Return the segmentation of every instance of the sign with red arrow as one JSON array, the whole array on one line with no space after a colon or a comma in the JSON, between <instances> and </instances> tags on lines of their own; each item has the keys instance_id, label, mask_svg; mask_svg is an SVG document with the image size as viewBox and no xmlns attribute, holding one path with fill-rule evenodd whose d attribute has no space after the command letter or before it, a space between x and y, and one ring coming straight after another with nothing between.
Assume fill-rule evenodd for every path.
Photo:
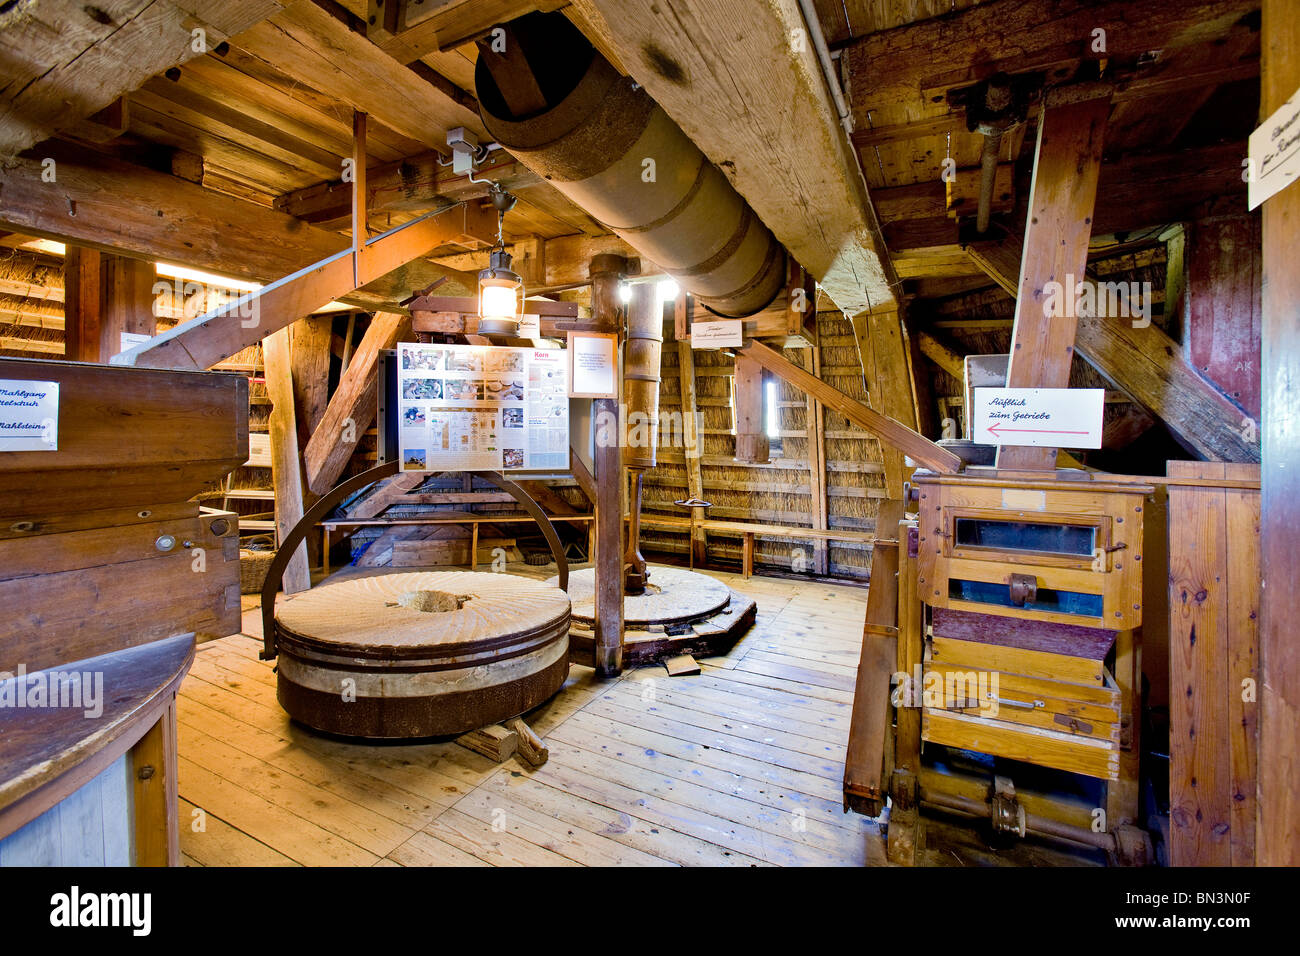
<instances>
[{"instance_id":1,"label":"sign with red arrow","mask_svg":"<svg viewBox=\"0 0 1300 956\"><path fill-rule=\"evenodd\" d=\"M1105 389L991 388L975 388L973 402L973 440L979 443L998 445L1023 445L1074 448L1101 448Z\"/></svg>"}]
</instances>

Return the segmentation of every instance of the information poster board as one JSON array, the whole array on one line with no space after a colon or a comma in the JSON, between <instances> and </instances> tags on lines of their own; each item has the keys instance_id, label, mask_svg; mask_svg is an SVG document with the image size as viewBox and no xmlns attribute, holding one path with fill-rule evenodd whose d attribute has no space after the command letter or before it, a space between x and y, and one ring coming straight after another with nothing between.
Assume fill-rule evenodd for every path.
<instances>
[{"instance_id":1,"label":"information poster board","mask_svg":"<svg viewBox=\"0 0 1300 956\"><path fill-rule=\"evenodd\" d=\"M399 452L402 471L489 470L509 472L566 470L569 465L569 440L567 362L564 350L481 346L402 343L397 346Z\"/></svg>"}]
</instances>

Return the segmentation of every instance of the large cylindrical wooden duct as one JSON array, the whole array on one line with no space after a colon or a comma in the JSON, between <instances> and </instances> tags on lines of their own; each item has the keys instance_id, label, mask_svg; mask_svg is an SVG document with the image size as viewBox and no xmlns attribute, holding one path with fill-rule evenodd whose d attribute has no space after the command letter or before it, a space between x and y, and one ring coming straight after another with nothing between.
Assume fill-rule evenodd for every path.
<instances>
[{"instance_id":1,"label":"large cylindrical wooden duct","mask_svg":"<svg viewBox=\"0 0 1300 956\"><path fill-rule=\"evenodd\" d=\"M663 330L663 316L661 303L654 287L646 282L633 287L627 315L627 330L624 355L624 395L627 411L627 442L624 453L624 467L647 469L656 466L656 448L658 441L659 400Z\"/></svg>"},{"instance_id":2,"label":"large cylindrical wooden duct","mask_svg":"<svg viewBox=\"0 0 1300 956\"><path fill-rule=\"evenodd\" d=\"M785 285L787 256L784 249L725 177L641 87L617 72L562 14L531 14L512 23L512 35L537 82L525 96L500 88L484 55L479 57L475 79L481 114L487 130L499 143L644 256L661 267L709 309L723 316L740 317L756 313L771 303ZM517 114L518 104L545 103L541 108Z\"/></svg>"}]
</instances>

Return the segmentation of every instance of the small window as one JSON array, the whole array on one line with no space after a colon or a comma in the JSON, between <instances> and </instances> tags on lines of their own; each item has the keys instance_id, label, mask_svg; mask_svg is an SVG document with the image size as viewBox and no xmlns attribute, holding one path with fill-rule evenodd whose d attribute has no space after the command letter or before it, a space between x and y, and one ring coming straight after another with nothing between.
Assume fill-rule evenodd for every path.
<instances>
[{"instance_id":1,"label":"small window","mask_svg":"<svg viewBox=\"0 0 1300 956\"><path fill-rule=\"evenodd\" d=\"M780 390L778 383L775 379L769 378L764 384L764 419L765 431L769 441L769 450L771 455L775 457L782 449L781 426L781 410L779 402Z\"/></svg>"},{"instance_id":2,"label":"small window","mask_svg":"<svg viewBox=\"0 0 1300 956\"><path fill-rule=\"evenodd\" d=\"M997 520L957 517L956 522L956 545L1010 551L1029 551L1072 556L1092 556L1097 545L1097 527L1065 524Z\"/></svg>"}]
</instances>

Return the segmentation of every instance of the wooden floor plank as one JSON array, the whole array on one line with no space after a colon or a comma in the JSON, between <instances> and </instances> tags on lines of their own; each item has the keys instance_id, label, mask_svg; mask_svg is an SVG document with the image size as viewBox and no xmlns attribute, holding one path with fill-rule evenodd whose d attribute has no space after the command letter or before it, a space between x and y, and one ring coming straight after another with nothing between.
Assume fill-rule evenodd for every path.
<instances>
[{"instance_id":1,"label":"wooden floor plank","mask_svg":"<svg viewBox=\"0 0 1300 956\"><path fill-rule=\"evenodd\" d=\"M696 764L790 788L800 793L832 801L842 800L842 785L835 779L790 769L770 762L664 733L657 733L641 727L586 713L575 714L569 723L590 728L631 746L644 747L675 755Z\"/></svg>"},{"instance_id":2,"label":"wooden floor plank","mask_svg":"<svg viewBox=\"0 0 1300 956\"><path fill-rule=\"evenodd\" d=\"M631 766L657 773L728 796L736 797L771 808L778 813L802 813L804 819L818 821L828 826L860 832L865 826L860 816L843 814L842 800L833 800L809 795L771 780L747 776L707 766L673 754L666 748L630 746L622 740L579 723L575 720L556 730L554 740L617 759Z\"/></svg>"},{"instance_id":3,"label":"wooden floor plank","mask_svg":"<svg viewBox=\"0 0 1300 956\"><path fill-rule=\"evenodd\" d=\"M641 850L660 859L682 865L725 866L768 866L757 858L728 850L715 844L586 799L526 775L496 775L483 784L484 792L511 796L532 808L573 826L580 827L626 846Z\"/></svg>"},{"instance_id":4,"label":"wooden floor plank","mask_svg":"<svg viewBox=\"0 0 1300 956\"><path fill-rule=\"evenodd\" d=\"M323 756L273 734L237 721L187 696L178 697L178 719L182 727L200 731L299 778L376 812L412 830L419 830L441 809L451 805L458 794L441 794L437 800L404 790L333 757ZM181 729L181 739L186 740L186 730Z\"/></svg>"},{"instance_id":5,"label":"wooden floor plank","mask_svg":"<svg viewBox=\"0 0 1300 956\"><path fill-rule=\"evenodd\" d=\"M256 595L245 602L245 633L203 645L180 694L181 797L206 812L207 832L184 835L183 852L192 865L379 865L383 866L528 865L856 865L884 863L884 846L875 824L841 812L839 788L866 593L858 588L724 574L711 575L759 602L756 626L724 655L701 659L702 674L670 679L659 665L635 669L615 680L598 680L591 668L574 666L561 692L525 718L550 746L551 760L539 769L512 762L500 766L449 741L377 746L325 737L291 722L276 700L275 661L262 661Z\"/></svg>"},{"instance_id":6,"label":"wooden floor plank","mask_svg":"<svg viewBox=\"0 0 1300 956\"><path fill-rule=\"evenodd\" d=\"M342 798L332 792L285 771L280 767L244 753L188 725L180 727L179 739L188 742L186 752L193 755L193 762L226 781L258 795L276 806L305 819L380 858L408 839L416 829L401 825L366 807ZM179 793L190 796L183 783Z\"/></svg>"},{"instance_id":7,"label":"wooden floor plank","mask_svg":"<svg viewBox=\"0 0 1300 956\"><path fill-rule=\"evenodd\" d=\"M501 826L512 835L580 864L592 866L668 866L672 864L644 852L558 820L500 792L480 788L457 803L456 810L489 825Z\"/></svg>"},{"instance_id":8,"label":"wooden floor plank","mask_svg":"<svg viewBox=\"0 0 1300 956\"><path fill-rule=\"evenodd\" d=\"M483 867L491 865L470 853L442 841L428 833L422 831L413 835L408 841L392 851L386 859L403 866L431 867L436 866L468 866Z\"/></svg>"},{"instance_id":9,"label":"wooden floor plank","mask_svg":"<svg viewBox=\"0 0 1300 956\"><path fill-rule=\"evenodd\" d=\"M378 856L259 796L194 763L182 754L179 759L179 792L183 797L212 815L233 823L239 830L303 866L367 866L377 861Z\"/></svg>"},{"instance_id":10,"label":"wooden floor plank","mask_svg":"<svg viewBox=\"0 0 1300 956\"><path fill-rule=\"evenodd\" d=\"M201 866L253 866L292 867L300 865L289 858L255 839L211 813L201 810L183 798L178 801L180 822L180 840L184 858Z\"/></svg>"},{"instance_id":11,"label":"wooden floor plank","mask_svg":"<svg viewBox=\"0 0 1300 956\"><path fill-rule=\"evenodd\" d=\"M425 828L425 832L494 866L577 866L573 860L523 839L504 829L496 830L492 822L486 822L453 809L442 814Z\"/></svg>"}]
</instances>

